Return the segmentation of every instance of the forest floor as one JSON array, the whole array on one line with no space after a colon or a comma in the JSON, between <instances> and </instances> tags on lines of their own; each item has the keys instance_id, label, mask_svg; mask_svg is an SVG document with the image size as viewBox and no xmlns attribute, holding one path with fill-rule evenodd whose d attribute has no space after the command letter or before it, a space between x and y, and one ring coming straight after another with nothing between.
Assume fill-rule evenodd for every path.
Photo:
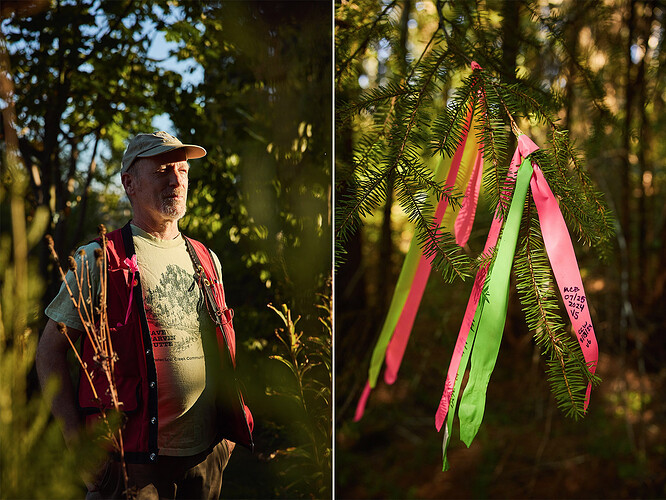
<instances>
[{"instance_id":1,"label":"forest floor","mask_svg":"<svg viewBox=\"0 0 666 500\"><path fill-rule=\"evenodd\" d=\"M666 498L666 418L663 396L666 371L642 380L634 373L622 369L616 358L601 355L598 370L604 381L593 393L588 415L578 423L566 417L557 409L546 385L531 381L530 364L505 358L502 368L511 367L512 375L496 371L490 384L485 415L480 431L469 449L459 440L456 421L448 452L450 471L441 472L441 435L434 428L434 412L439 396L434 394L429 415L423 403L411 388L399 381L392 387L382 386L372 395L364 418L358 423L344 422L337 432L336 463L336 498ZM638 408L642 392L643 409Z\"/></svg>"}]
</instances>

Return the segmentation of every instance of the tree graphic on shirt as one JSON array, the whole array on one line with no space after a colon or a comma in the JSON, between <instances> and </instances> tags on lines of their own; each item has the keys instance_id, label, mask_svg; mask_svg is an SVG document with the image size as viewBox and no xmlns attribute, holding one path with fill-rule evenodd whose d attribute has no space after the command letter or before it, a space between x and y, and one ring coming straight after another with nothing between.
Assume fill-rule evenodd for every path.
<instances>
[{"instance_id":1,"label":"tree graphic on shirt","mask_svg":"<svg viewBox=\"0 0 666 500\"><path fill-rule=\"evenodd\" d=\"M150 326L151 336L170 340L161 347L168 347L173 352L179 352L188 348L192 343L200 340L199 321L199 314L197 307L199 296L199 288L193 285L194 277L179 266L170 263L161 277L158 284L151 288L147 288L145 296L145 307L147 319Z\"/></svg>"}]
</instances>

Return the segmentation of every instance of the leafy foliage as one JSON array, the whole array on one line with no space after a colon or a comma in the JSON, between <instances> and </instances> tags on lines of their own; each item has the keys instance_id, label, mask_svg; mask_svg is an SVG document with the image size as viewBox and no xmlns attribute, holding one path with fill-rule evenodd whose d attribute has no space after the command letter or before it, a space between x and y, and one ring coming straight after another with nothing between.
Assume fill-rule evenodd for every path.
<instances>
[{"instance_id":1,"label":"leafy foliage","mask_svg":"<svg viewBox=\"0 0 666 500\"><path fill-rule=\"evenodd\" d=\"M278 329L275 333L283 348L284 353L270 356L287 367L290 373L290 381L269 390L271 395L290 400L295 409L291 417L300 429L299 438L293 437L298 441L287 448L277 450L273 455L283 457L281 474L288 479L284 488L285 496L302 498L312 495L317 498L328 498L331 494L332 435L331 431L332 345L332 314L329 299L324 298L324 303L319 306L323 312L320 321L323 326L323 335L303 338L303 332L297 332L297 324L300 318L292 321L291 312L284 304L280 311L272 305L268 306L280 316L285 328Z\"/></svg>"},{"instance_id":2,"label":"leafy foliage","mask_svg":"<svg viewBox=\"0 0 666 500\"><path fill-rule=\"evenodd\" d=\"M330 271L330 180L331 174L330 127L331 95L328 21L330 14L326 5L316 2L296 4L289 2L209 2L183 4L184 14L195 22L197 33L194 39L184 35L180 24L169 27L170 36L182 41L182 48L174 54L180 58L193 57L204 71L203 81L182 96L183 101L173 105L172 116L183 140L195 140L209 148L204 168L191 170L189 214L183 221L183 229L212 239L234 259L240 258L246 267L266 289L259 307L270 301L278 303L296 300L292 304L305 314L316 314L311 295L323 290Z\"/></svg>"},{"instance_id":3,"label":"leafy foliage","mask_svg":"<svg viewBox=\"0 0 666 500\"><path fill-rule=\"evenodd\" d=\"M1 21L9 52L8 68L14 79L17 127L20 131L19 148L22 159L31 169L29 199L34 207L47 207L50 215L49 231L53 234L57 252L63 256L82 239L95 234L95 225L86 224L85 211L95 203L90 191L95 182L110 183L110 177L118 172L120 157L131 134L151 128L151 119L165 109L165 103L174 100L174 89L181 84L181 76L175 72L166 70L147 55L158 28L164 26L163 15L171 10L167 1L148 3L126 1L104 2L87 0L82 2L56 2L51 6L45 4L29 16L9 16ZM47 260L42 258L42 271L46 270ZM116 207L102 205L107 213ZM105 221L113 228L113 217ZM103 165L97 168L101 158Z\"/></svg>"},{"instance_id":4,"label":"leafy foliage","mask_svg":"<svg viewBox=\"0 0 666 500\"><path fill-rule=\"evenodd\" d=\"M26 171L18 160L18 143L14 134L7 133L2 150L3 177L0 186L0 218L10 224L4 224L0 235L0 494L1 498L72 498L82 495L82 482L79 475L87 466L100 458L97 447L84 442L66 448L58 423L51 419L49 403L57 384L51 383L45 392L45 397L35 393L31 386L37 342L37 321L40 298L44 285L30 252L40 240L48 221L48 215L44 209L31 213L24 197L28 184ZM12 89L6 74L0 74L0 98L7 104L2 110L3 123L14 122L14 108L7 96ZM0 46L0 64L6 64L4 46Z\"/></svg>"},{"instance_id":5,"label":"leafy foliage","mask_svg":"<svg viewBox=\"0 0 666 500\"><path fill-rule=\"evenodd\" d=\"M2 2L2 34L7 39L8 62L1 67L14 80L17 115L10 130L0 123L0 133L18 132L18 154L27 174L24 196L27 217L45 221L34 241L46 231L52 233L58 254L65 257L71 249L95 236L95 225L102 220L110 229L120 227L132 214L117 180L121 156L130 136L160 127L186 141L204 145L208 156L191 163L187 216L180 222L182 231L207 243L220 257L229 304L235 310L239 349L239 377L248 382L246 396L256 418L257 451L236 474L225 476L225 495L256 498L280 486L262 461L289 431L289 425L272 434L276 410L265 396L267 352L277 342L272 335L274 315L266 309L266 303L285 303L301 312L304 324L315 320L318 311L311 298L324 291L331 272L331 44L331 8L326 2L212 2L63 0L56 2L21 2ZM45 276L45 287L37 290L42 300L30 312L43 323L41 311L61 283L48 260L46 247L32 250L40 265L34 272ZM242 463L242 451L237 450L230 462ZM2 200L2 221L10 204ZM8 230L4 223L0 228L3 238Z\"/></svg>"}]
</instances>

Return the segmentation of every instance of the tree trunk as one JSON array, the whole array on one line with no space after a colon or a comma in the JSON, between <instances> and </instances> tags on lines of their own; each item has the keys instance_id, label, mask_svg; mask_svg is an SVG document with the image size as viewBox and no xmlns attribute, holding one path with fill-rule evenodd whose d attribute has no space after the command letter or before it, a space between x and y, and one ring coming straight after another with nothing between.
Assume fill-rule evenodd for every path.
<instances>
[{"instance_id":1,"label":"tree trunk","mask_svg":"<svg viewBox=\"0 0 666 500\"><path fill-rule=\"evenodd\" d=\"M390 303L393 287L394 276L393 269L391 265L394 248L392 238L391 213L394 201L393 195L395 176L391 173L387 180L386 193L381 230L379 253L379 262L385 264L378 266L378 275L379 309L383 317L386 312ZM404 0L400 20L400 40L398 58L401 73L404 79L408 71L407 54L408 24L412 4L412 0Z\"/></svg>"},{"instance_id":2,"label":"tree trunk","mask_svg":"<svg viewBox=\"0 0 666 500\"><path fill-rule=\"evenodd\" d=\"M515 83L517 67L516 62L520 42L519 37L519 31L518 27L520 22L520 11L522 4L522 0L517 1L511 0L505 0L502 6L502 66L504 73L500 76L505 83ZM516 144L515 137L510 134L507 145L506 157L503 163L508 164L515 148ZM504 126L509 127L508 118Z\"/></svg>"},{"instance_id":3,"label":"tree trunk","mask_svg":"<svg viewBox=\"0 0 666 500\"><path fill-rule=\"evenodd\" d=\"M630 295L633 289L632 285L633 275L632 269L633 261L632 256L633 240L630 214L631 210L631 167L630 160L631 138L631 129L633 116L634 86L632 79L632 71L633 63L631 55L635 31L635 6L636 0L630 0L627 21L628 34L626 48L625 97L625 124L623 134L621 184L621 191L619 209L620 223L626 241L627 253L625 273L626 272Z\"/></svg>"}]
</instances>

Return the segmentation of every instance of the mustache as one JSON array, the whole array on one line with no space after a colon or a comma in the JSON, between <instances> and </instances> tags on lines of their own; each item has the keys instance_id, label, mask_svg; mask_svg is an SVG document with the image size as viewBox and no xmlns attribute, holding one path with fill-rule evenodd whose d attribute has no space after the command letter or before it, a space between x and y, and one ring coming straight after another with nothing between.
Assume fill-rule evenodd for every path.
<instances>
[{"instance_id":1,"label":"mustache","mask_svg":"<svg viewBox=\"0 0 666 500\"><path fill-rule=\"evenodd\" d=\"M167 197L178 196L185 197L188 191L180 189L179 189L171 191L167 191L163 193L163 197Z\"/></svg>"}]
</instances>

